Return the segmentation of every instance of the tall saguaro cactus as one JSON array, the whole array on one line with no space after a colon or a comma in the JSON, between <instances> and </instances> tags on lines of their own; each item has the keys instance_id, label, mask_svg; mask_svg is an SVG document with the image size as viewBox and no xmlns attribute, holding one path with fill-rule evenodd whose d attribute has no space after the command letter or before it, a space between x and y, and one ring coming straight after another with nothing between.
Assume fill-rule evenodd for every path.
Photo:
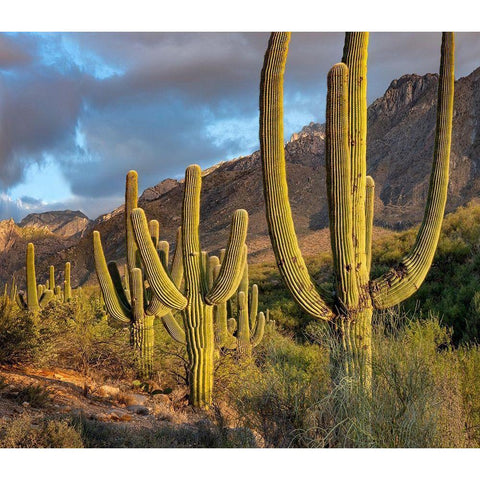
<instances>
[{"instance_id":1,"label":"tall saguaro cactus","mask_svg":"<svg viewBox=\"0 0 480 480\"><path fill-rule=\"evenodd\" d=\"M95 264L97 275L107 311L115 319L130 324L131 343L136 353L138 370L140 377L148 378L153 374L154 318L163 316L169 312L170 308L153 296L150 288L146 288L139 258L137 245L133 231L131 219L131 212L137 207L138 187L138 176L136 171L129 171L126 180L125 209L125 224L127 259L126 275L130 289L127 295L122 284L119 271L115 262L106 263L99 231L94 231L93 236ZM170 275L174 278L181 277L181 267L178 262L174 262Z\"/></svg>"},{"instance_id":2,"label":"tall saguaro cactus","mask_svg":"<svg viewBox=\"0 0 480 480\"><path fill-rule=\"evenodd\" d=\"M420 287L431 265L440 234L447 193L453 109L454 79L454 33L443 33L442 40L434 154L425 214L412 251L394 268L378 279L370 280L371 249L373 216L374 182L366 173L367 105L367 63L368 33L346 33L342 63L334 65L328 75L326 126L326 153L327 187L331 240L336 283L334 304L329 304L322 298L309 275L298 245L289 200L285 165L283 119L283 79L287 56L290 34L282 32L271 35L265 56L260 85L260 139L267 221L271 240L280 272L293 297L302 308L316 319L332 323L339 337L342 354L342 369L346 374L359 376L362 382L368 386L371 376L371 321L373 309L383 309L396 305L411 295Z\"/></svg>"},{"instance_id":3,"label":"tall saguaro cactus","mask_svg":"<svg viewBox=\"0 0 480 480\"><path fill-rule=\"evenodd\" d=\"M134 209L131 216L134 229L142 260L145 266L147 277L155 297L170 308L181 311L183 316L185 340L189 361L190 404L202 408L208 408L212 401L214 350L213 307L229 299L235 292L241 280L244 250L248 221L248 213L244 210L235 211L232 221L229 241L224 260L215 281L209 289L207 274L208 269L206 265L207 256L202 253L199 236L201 180L201 168L197 165L192 165L187 168L185 175L185 188L182 209L182 248L185 288L183 293L165 269L165 265L158 253L151 237L145 215L142 209Z\"/></svg>"},{"instance_id":4,"label":"tall saguaro cactus","mask_svg":"<svg viewBox=\"0 0 480 480\"><path fill-rule=\"evenodd\" d=\"M37 287L35 271L35 257L34 244L28 242L26 256L26 288L27 286L26 299L23 293L19 292L16 297L18 306L23 309L36 313L43 307L53 298L54 294L53 290L40 288L44 286L38 285Z\"/></svg>"}]
</instances>

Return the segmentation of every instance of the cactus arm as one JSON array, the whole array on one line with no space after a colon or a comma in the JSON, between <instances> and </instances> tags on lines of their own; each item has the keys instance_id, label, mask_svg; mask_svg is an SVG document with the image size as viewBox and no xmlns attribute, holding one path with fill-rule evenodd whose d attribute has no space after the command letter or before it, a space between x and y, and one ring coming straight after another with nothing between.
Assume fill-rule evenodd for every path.
<instances>
[{"instance_id":1,"label":"cactus arm","mask_svg":"<svg viewBox=\"0 0 480 480\"><path fill-rule=\"evenodd\" d=\"M28 306L28 310L33 311L38 310L39 307L38 300L37 288L35 270L35 261L34 244L29 242L27 246L26 263L26 274L27 292L27 296L26 301Z\"/></svg>"},{"instance_id":2,"label":"cactus arm","mask_svg":"<svg viewBox=\"0 0 480 480\"><path fill-rule=\"evenodd\" d=\"M337 289L336 294L340 309L350 309L358 304L357 272L353 242L353 234L351 174L350 154L348 134L348 69L345 64L340 63L333 66L328 74L326 128L326 136L327 140L325 149L327 193L329 210L331 242Z\"/></svg>"},{"instance_id":3,"label":"cactus arm","mask_svg":"<svg viewBox=\"0 0 480 480\"><path fill-rule=\"evenodd\" d=\"M246 253L246 248L245 243L248 225L248 213L244 210L235 210L232 220L229 240L224 260L221 266L219 274L212 288L206 296L206 302L211 305L223 302L227 300L234 294L238 287L242 277Z\"/></svg>"},{"instance_id":4,"label":"cactus arm","mask_svg":"<svg viewBox=\"0 0 480 480\"><path fill-rule=\"evenodd\" d=\"M250 340L252 347L256 347L261 341L263 339L265 327L265 317L263 312L260 312L256 320L255 328L252 335Z\"/></svg>"},{"instance_id":5,"label":"cactus arm","mask_svg":"<svg viewBox=\"0 0 480 480\"><path fill-rule=\"evenodd\" d=\"M451 141L454 92L454 33L443 33L442 38L441 60L438 90L437 117L433 163L424 217L412 250L402 261L399 265L371 283L370 289L374 306L379 309L387 308L395 305L404 300L417 291L425 278L432 263L441 230L448 188L449 165Z\"/></svg>"},{"instance_id":6,"label":"cactus arm","mask_svg":"<svg viewBox=\"0 0 480 480\"><path fill-rule=\"evenodd\" d=\"M250 342L250 329L248 315L248 303L246 294L242 290L238 294L238 326L237 335L238 348L239 352L243 353L251 347Z\"/></svg>"},{"instance_id":7,"label":"cactus arm","mask_svg":"<svg viewBox=\"0 0 480 480\"><path fill-rule=\"evenodd\" d=\"M133 209L137 208L138 196L138 175L136 171L132 170L127 173L126 179L125 202L125 219L126 237L127 259L128 271L130 275L132 270L137 267L137 245L131 219L131 214Z\"/></svg>"},{"instance_id":8,"label":"cactus arm","mask_svg":"<svg viewBox=\"0 0 480 480\"><path fill-rule=\"evenodd\" d=\"M352 219L352 235L355 260L354 258L358 286L363 292L368 292L368 283L369 279L366 258L366 240L365 236L366 220L365 204L366 200L366 173L367 117L367 65L369 36L368 32L346 32L342 62L348 67L348 121L349 143L351 167L350 171L351 179Z\"/></svg>"},{"instance_id":9,"label":"cactus arm","mask_svg":"<svg viewBox=\"0 0 480 480\"><path fill-rule=\"evenodd\" d=\"M130 303L125 294L117 264L113 262L108 262L107 266L117 297L124 307L125 311L128 311L130 307Z\"/></svg>"},{"instance_id":10,"label":"cactus arm","mask_svg":"<svg viewBox=\"0 0 480 480\"><path fill-rule=\"evenodd\" d=\"M165 271L168 272L169 254L169 243L166 241L159 241L161 242L157 242L157 248L160 258L161 259L164 266Z\"/></svg>"},{"instance_id":11,"label":"cactus arm","mask_svg":"<svg viewBox=\"0 0 480 480\"><path fill-rule=\"evenodd\" d=\"M230 317L227 321L227 326L228 332L232 334L232 335L236 332L237 328L237 322L234 317Z\"/></svg>"},{"instance_id":12,"label":"cactus arm","mask_svg":"<svg viewBox=\"0 0 480 480\"><path fill-rule=\"evenodd\" d=\"M101 289L107 311L114 319L124 322L130 322L130 315L131 313L119 299L107 266L101 242L100 234L97 230L93 232L94 254L95 266L98 279Z\"/></svg>"},{"instance_id":13,"label":"cactus arm","mask_svg":"<svg viewBox=\"0 0 480 480\"><path fill-rule=\"evenodd\" d=\"M159 238L160 228L159 222L157 220L153 219L154 220L150 220L148 224L149 228L150 235L155 246L158 249Z\"/></svg>"},{"instance_id":14,"label":"cactus arm","mask_svg":"<svg viewBox=\"0 0 480 480\"><path fill-rule=\"evenodd\" d=\"M28 309L28 305L24 295L25 294L18 292L15 298L18 306L19 306L19 308L26 310Z\"/></svg>"},{"instance_id":15,"label":"cactus arm","mask_svg":"<svg viewBox=\"0 0 480 480\"><path fill-rule=\"evenodd\" d=\"M45 289L45 288L42 284L38 284L37 287L37 298L39 299L42 295Z\"/></svg>"},{"instance_id":16,"label":"cactus arm","mask_svg":"<svg viewBox=\"0 0 480 480\"><path fill-rule=\"evenodd\" d=\"M39 304L39 306L43 308L46 305L54 298L54 293L53 291L49 289L45 289L40 297Z\"/></svg>"},{"instance_id":17,"label":"cactus arm","mask_svg":"<svg viewBox=\"0 0 480 480\"><path fill-rule=\"evenodd\" d=\"M162 317L168 313L172 310L167 306L162 303L154 294L150 299L148 305L145 310L145 314L148 316L155 316Z\"/></svg>"},{"instance_id":18,"label":"cactus arm","mask_svg":"<svg viewBox=\"0 0 480 480\"><path fill-rule=\"evenodd\" d=\"M181 226L177 230L175 250L174 253L171 268L170 275L176 287L180 290L183 279L183 268L182 245L182 239Z\"/></svg>"},{"instance_id":19,"label":"cactus arm","mask_svg":"<svg viewBox=\"0 0 480 480\"><path fill-rule=\"evenodd\" d=\"M55 296L60 296L62 292L60 285L56 285L55 288L54 292Z\"/></svg>"},{"instance_id":20,"label":"cactus arm","mask_svg":"<svg viewBox=\"0 0 480 480\"><path fill-rule=\"evenodd\" d=\"M182 344L186 344L186 339L185 332L171 313L170 312L161 317L161 320L165 328L171 337L177 342Z\"/></svg>"},{"instance_id":21,"label":"cactus arm","mask_svg":"<svg viewBox=\"0 0 480 480\"><path fill-rule=\"evenodd\" d=\"M375 184L373 178L367 175L366 180L366 189L365 212L365 221L366 226L365 235L366 257L366 262L368 276L370 274L372 257L371 259L372 251L373 225L374 215L374 200Z\"/></svg>"},{"instance_id":22,"label":"cactus arm","mask_svg":"<svg viewBox=\"0 0 480 480\"><path fill-rule=\"evenodd\" d=\"M144 305L144 299L143 276L141 268L134 268L131 272L132 287L131 294L131 299L132 319L134 323L142 321L145 316Z\"/></svg>"},{"instance_id":23,"label":"cactus arm","mask_svg":"<svg viewBox=\"0 0 480 480\"><path fill-rule=\"evenodd\" d=\"M165 306L179 310L183 310L187 304L187 300L178 290L163 266L150 235L146 218L144 211L140 208L137 208L132 211L132 223L145 269L147 273L148 281L155 295Z\"/></svg>"},{"instance_id":24,"label":"cactus arm","mask_svg":"<svg viewBox=\"0 0 480 480\"><path fill-rule=\"evenodd\" d=\"M252 287L250 303L250 311L249 316L250 328L252 332L256 327L256 325L258 310L258 287L255 283Z\"/></svg>"},{"instance_id":25,"label":"cactus arm","mask_svg":"<svg viewBox=\"0 0 480 480\"><path fill-rule=\"evenodd\" d=\"M271 35L265 57L261 76L260 93L260 144L263 172L267 222L270 236L278 267L285 283L294 298L301 307L317 319L328 320L333 319L333 313L320 296L313 283L308 272L297 241L288 195L288 188L286 176L283 123L283 79L290 37L290 33L280 32Z\"/></svg>"},{"instance_id":26,"label":"cactus arm","mask_svg":"<svg viewBox=\"0 0 480 480\"><path fill-rule=\"evenodd\" d=\"M220 269L220 259L216 256L211 256L209 257L208 262L208 289L211 290L213 286L214 282L218 276Z\"/></svg>"},{"instance_id":27,"label":"cactus arm","mask_svg":"<svg viewBox=\"0 0 480 480\"><path fill-rule=\"evenodd\" d=\"M55 278L54 267L52 264L49 269L49 289L53 291L55 290Z\"/></svg>"},{"instance_id":28,"label":"cactus arm","mask_svg":"<svg viewBox=\"0 0 480 480\"><path fill-rule=\"evenodd\" d=\"M66 262L65 265L64 278L65 276L64 283L64 300L65 302L69 301L72 297L71 280L71 266L70 262Z\"/></svg>"}]
</instances>

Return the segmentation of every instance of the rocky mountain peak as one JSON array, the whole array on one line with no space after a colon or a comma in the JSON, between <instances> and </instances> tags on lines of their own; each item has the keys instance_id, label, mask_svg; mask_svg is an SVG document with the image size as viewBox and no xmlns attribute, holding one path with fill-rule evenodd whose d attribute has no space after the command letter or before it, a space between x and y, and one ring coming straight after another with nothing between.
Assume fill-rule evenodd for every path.
<instances>
[{"instance_id":1,"label":"rocky mountain peak","mask_svg":"<svg viewBox=\"0 0 480 480\"><path fill-rule=\"evenodd\" d=\"M20 227L30 227L38 229L44 229L49 232L56 235L67 238L72 237L82 237L91 222L87 216L80 211L65 210L63 211L52 211L40 213L33 213L26 216L19 224Z\"/></svg>"}]
</instances>

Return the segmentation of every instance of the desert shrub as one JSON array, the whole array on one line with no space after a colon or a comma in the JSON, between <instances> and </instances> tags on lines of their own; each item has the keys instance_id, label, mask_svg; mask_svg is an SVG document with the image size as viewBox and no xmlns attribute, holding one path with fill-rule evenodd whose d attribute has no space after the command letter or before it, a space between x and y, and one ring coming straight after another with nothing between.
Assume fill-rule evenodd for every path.
<instances>
[{"instance_id":1,"label":"desert shrub","mask_svg":"<svg viewBox=\"0 0 480 480\"><path fill-rule=\"evenodd\" d=\"M363 391L353 380L346 378L340 380L328 394L306 412L303 427L296 432L300 443L317 447L406 447L410 448L443 447L462 447L466 445L461 377L457 353L451 347L451 331L440 325L436 318L420 321L411 321L401 327L394 318L380 320L374 331L373 380L372 393Z\"/></svg>"},{"instance_id":2,"label":"desert shrub","mask_svg":"<svg viewBox=\"0 0 480 480\"><path fill-rule=\"evenodd\" d=\"M39 385L29 385L20 389L16 399L18 403L28 402L31 407L36 408L41 408L46 406L50 401L49 392Z\"/></svg>"},{"instance_id":3,"label":"desert shrub","mask_svg":"<svg viewBox=\"0 0 480 480\"><path fill-rule=\"evenodd\" d=\"M239 369L231 395L243 424L260 433L268 446L285 447L291 445L297 429L302 427L305 414L309 408L316 404L327 392L329 382L328 369L328 356L325 350L317 345L299 345L291 337L283 336L274 331L257 347L256 362L247 368Z\"/></svg>"},{"instance_id":4,"label":"desert shrub","mask_svg":"<svg viewBox=\"0 0 480 480\"><path fill-rule=\"evenodd\" d=\"M11 364L20 363L33 360L36 354L38 345L38 331L35 324L33 316L27 311L21 310L6 298L0 297L0 363L5 364Z\"/></svg>"},{"instance_id":5,"label":"desert shrub","mask_svg":"<svg viewBox=\"0 0 480 480\"><path fill-rule=\"evenodd\" d=\"M43 366L69 368L80 371L87 376L94 372L98 375L103 375L116 378L128 375L133 370L133 356L129 346L129 339L128 326L122 325L114 325L105 314L97 294L88 295L83 293L66 303L56 301L50 302L41 314L41 324L42 356L38 363Z\"/></svg>"},{"instance_id":6,"label":"desert shrub","mask_svg":"<svg viewBox=\"0 0 480 480\"><path fill-rule=\"evenodd\" d=\"M45 419L35 420L27 414L24 414L11 421L3 421L0 430L0 448L83 448L83 443L80 434L76 431L74 427L64 420L51 420Z\"/></svg>"},{"instance_id":7,"label":"desert shrub","mask_svg":"<svg viewBox=\"0 0 480 480\"><path fill-rule=\"evenodd\" d=\"M148 427L134 427L127 425L105 423L79 416L74 419L75 428L80 434L85 447L94 448L200 448L232 448L255 447L256 443L252 432L244 428L234 428L220 427L209 419L203 419L190 424L169 424L147 428Z\"/></svg>"}]
</instances>

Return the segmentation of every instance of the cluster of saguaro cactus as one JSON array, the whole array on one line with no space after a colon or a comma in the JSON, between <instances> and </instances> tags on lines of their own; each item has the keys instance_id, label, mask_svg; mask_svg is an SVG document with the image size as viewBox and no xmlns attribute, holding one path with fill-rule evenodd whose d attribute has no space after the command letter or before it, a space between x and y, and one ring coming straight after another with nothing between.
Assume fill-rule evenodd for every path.
<instances>
[{"instance_id":1,"label":"cluster of saguaro cactus","mask_svg":"<svg viewBox=\"0 0 480 480\"><path fill-rule=\"evenodd\" d=\"M244 245L244 254L243 275L236 294L237 300L237 320L233 316L233 299L235 294L229 299L216 303L213 307L213 318L215 347L219 350L235 350L241 355L249 355L254 347L260 343L264 335L266 318L264 312L258 312L258 287L255 283L250 294L249 289L247 247ZM225 257L226 250L222 248L220 258L214 255L210 256L202 250L202 259L200 267L210 289L212 289L221 269L222 262ZM186 344L186 337L184 329L179 324L171 312L161 318L164 326L173 339L182 344Z\"/></svg>"},{"instance_id":2,"label":"cluster of saguaro cactus","mask_svg":"<svg viewBox=\"0 0 480 480\"><path fill-rule=\"evenodd\" d=\"M27 246L26 261L26 297L22 292L18 292L16 296L17 303L19 307L34 313L38 312L42 308L54 297L54 292L50 288L46 288L44 285L38 284L37 286L35 270L35 256L33 243L29 243Z\"/></svg>"},{"instance_id":3,"label":"cluster of saguaro cactus","mask_svg":"<svg viewBox=\"0 0 480 480\"><path fill-rule=\"evenodd\" d=\"M248 222L248 213L244 210L238 210L233 214L229 240L223 261L216 277L209 285L208 272L208 259L206 253L202 253L199 236L201 181L201 168L197 165L192 165L187 168L185 175L185 188L182 209L181 245L184 273L184 290L181 290L167 270L163 259L158 253L151 236L145 215L142 209L137 208L132 211L131 218L140 252L147 274L148 281L155 297L160 302L170 308L182 312L184 323L184 330L180 329L178 324L171 324L180 336L185 335L189 364L190 403L197 407L208 408L212 401L214 354L214 335L213 312L214 306L225 302L235 294L242 278L242 268L246 253L244 248Z\"/></svg>"},{"instance_id":4,"label":"cluster of saguaro cactus","mask_svg":"<svg viewBox=\"0 0 480 480\"><path fill-rule=\"evenodd\" d=\"M383 309L396 305L414 293L421 285L431 265L440 234L447 193L453 108L454 76L454 34L444 32L442 40L435 141L433 163L424 218L412 250L399 265L377 279L370 281L371 250L373 215L374 181L366 175L367 105L367 63L368 33L346 33L342 63L334 65L328 75L326 127L326 154L327 186L331 241L336 282L334 304L329 304L322 298L309 275L299 248L289 202L285 163L283 121L283 81L290 33L273 33L270 38L261 75L260 96L260 138L267 220L271 240L280 272L293 297L304 310L319 320L331 322L338 335L341 352L341 371L349 375L359 376L364 385L369 385L371 376L371 322L373 309Z\"/></svg>"},{"instance_id":5,"label":"cluster of saguaro cactus","mask_svg":"<svg viewBox=\"0 0 480 480\"><path fill-rule=\"evenodd\" d=\"M17 292L17 287L15 279L15 277L12 277L12 280L9 288L8 283L5 283L4 288L4 292L2 297L4 302L14 303L16 298Z\"/></svg>"},{"instance_id":6,"label":"cluster of saguaro cactus","mask_svg":"<svg viewBox=\"0 0 480 480\"><path fill-rule=\"evenodd\" d=\"M155 317L161 317L169 313L170 308L160 301L145 284L145 280L140 261L137 244L132 227L131 212L137 207L138 195L138 176L136 171L129 171L126 180L125 209L125 224L127 259L126 269L124 277L125 285L122 285L121 277L117 266L115 262L106 263L99 232L94 230L93 235L95 266L107 311L112 318L130 324L131 342L136 354L139 376L149 378L153 373L154 321ZM174 259L171 270L168 274L176 286L181 284L183 270L181 261ZM158 222L152 220L148 231L154 233L155 237L151 239L155 252L158 245ZM161 243L163 249L166 243Z\"/></svg>"},{"instance_id":7,"label":"cluster of saguaro cactus","mask_svg":"<svg viewBox=\"0 0 480 480\"><path fill-rule=\"evenodd\" d=\"M49 279L46 281L45 288L53 291L56 299L62 301L66 303L70 301L72 297L71 280L70 281L71 266L70 262L66 262L65 267L64 273L63 292L61 286L56 284L55 279L55 269L52 264L49 268Z\"/></svg>"}]
</instances>

